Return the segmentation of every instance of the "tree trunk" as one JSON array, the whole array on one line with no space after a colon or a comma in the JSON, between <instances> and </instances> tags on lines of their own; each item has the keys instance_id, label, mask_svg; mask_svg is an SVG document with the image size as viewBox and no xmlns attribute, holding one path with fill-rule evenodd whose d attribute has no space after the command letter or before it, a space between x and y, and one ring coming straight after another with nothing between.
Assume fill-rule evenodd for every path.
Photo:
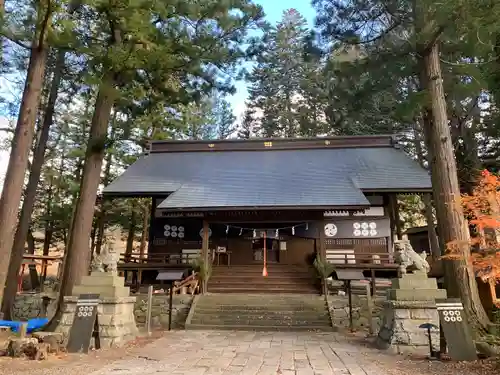
<instances>
[{"instance_id":1,"label":"tree trunk","mask_svg":"<svg viewBox=\"0 0 500 375\"><path fill-rule=\"evenodd\" d=\"M52 81L48 100L36 148L34 152L32 165L24 199L20 218L14 241L5 290L4 300L2 311L10 311L10 307L15 298L17 288L17 284L14 275L15 270L19 269L22 261L22 255L24 251L24 245L30 224L31 217L36 197L37 189L45 157L47 143L49 136L55 110L55 106L57 99L59 86L63 76L65 61L65 52L59 51L53 71L54 76Z\"/></svg>"},{"instance_id":2,"label":"tree trunk","mask_svg":"<svg viewBox=\"0 0 500 375\"><path fill-rule=\"evenodd\" d=\"M148 237L149 225L150 208L148 204L144 204L143 207L143 218L142 229L140 247L140 259L144 258L145 253L147 245Z\"/></svg>"},{"instance_id":3,"label":"tree trunk","mask_svg":"<svg viewBox=\"0 0 500 375\"><path fill-rule=\"evenodd\" d=\"M108 73L100 84L91 124L90 135L85 157L85 161L80 191L75 207L75 213L69 237L69 243L66 256L60 294L59 305L62 305L64 296L71 295L73 286L79 283L84 275L88 275L90 258L89 241L91 232L96 200L106 143L107 129L116 95L116 91L114 81Z\"/></svg>"},{"instance_id":4,"label":"tree trunk","mask_svg":"<svg viewBox=\"0 0 500 375\"><path fill-rule=\"evenodd\" d=\"M433 261L435 262L439 260L442 254L441 252L435 227L435 222L433 213L432 198L432 194L424 194L422 199L425 206L425 214L427 225L427 230L429 243L429 247ZM421 126L415 126L414 130L415 146L418 161L423 168L426 168L425 163L421 140ZM424 123L432 120L428 115L424 115L422 120ZM420 123L417 119L416 124Z\"/></svg>"},{"instance_id":5,"label":"tree trunk","mask_svg":"<svg viewBox=\"0 0 500 375\"><path fill-rule=\"evenodd\" d=\"M95 250L95 254L100 254L103 242L104 236L106 216L106 211L108 204L107 199L103 197L101 201L101 205L100 210L98 214L97 221L97 236ZM111 167L113 160L113 155L111 151L106 154L105 167L103 181L103 185L106 186L110 183L111 171ZM112 122L110 133L110 139L112 140L114 137L114 129L116 120L117 112L115 111Z\"/></svg>"},{"instance_id":6,"label":"tree trunk","mask_svg":"<svg viewBox=\"0 0 500 375\"><path fill-rule=\"evenodd\" d=\"M126 245L125 257L126 261L129 261L131 257L133 251L133 247L135 234L136 216L135 207L136 206L132 205L132 211L129 226L128 234L127 238Z\"/></svg>"},{"instance_id":7,"label":"tree trunk","mask_svg":"<svg viewBox=\"0 0 500 375\"><path fill-rule=\"evenodd\" d=\"M443 254L439 245L439 242L435 227L435 223L433 211L432 199L431 194L423 194L423 200L425 207L425 214L427 225L428 238L429 242L429 247L431 252L431 256L434 261L438 261Z\"/></svg>"},{"instance_id":8,"label":"tree trunk","mask_svg":"<svg viewBox=\"0 0 500 375\"><path fill-rule=\"evenodd\" d=\"M35 123L42 89L48 51L45 45L32 47L28 68L18 119L14 135L10 157L5 177L0 205L0 251L0 258L4 261L0 262L0 306L2 303L4 290L9 264L6 260L10 259L18 215L30 150L33 140Z\"/></svg>"},{"instance_id":9,"label":"tree trunk","mask_svg":"<svg viewBox=\"0 0 500 375\"><path fill-rule=\"evenodd\" d=\"M466 313L471 321L480 329L487 329L489 320L481 303L474 273L470 260L470 239L461 204L456 164L447 117L447 111L439 57L439 45L436 41L422 52L423 60L422 87L428 89L432 116L432 120L423 125L429 153L429 158L438 223L440 244L443 249L451 243L456 244L461 259L455 260L448 260L444 261L445 277L449 297L461 298Z\"/></svg>"},{"instance_id":10,"label":"tree trunk","mask_svg":"<svg viewBox=\"0 0 500 375\"><path fill-rule=\"evenodd\" d=\"M29 270L31 289L34 290L38 289L40 286L39 280L39 276L35 265L29 265ZM27 236L28 252L26 253L33 255L35 254L36 247L35 246L35 239L32 232L30 230ZM4 311L4 314L9 315L11 310L9 306L9 311ZM17 289L17 273L16 275L16 291ZM17 272L19 272L19 268L18 267Z\"/></svg>"},{"instance_id":11,"label":"tree trunk","mask_svg":"<svg viewBox=\"0 0 500 375\"><path fill-rule=\"evenodd\" d=\"M91 233L91 262L93 259L93 254L96 246L97 236L97 229L96 225L93 225Z\"/></svg>"}]
</instances>

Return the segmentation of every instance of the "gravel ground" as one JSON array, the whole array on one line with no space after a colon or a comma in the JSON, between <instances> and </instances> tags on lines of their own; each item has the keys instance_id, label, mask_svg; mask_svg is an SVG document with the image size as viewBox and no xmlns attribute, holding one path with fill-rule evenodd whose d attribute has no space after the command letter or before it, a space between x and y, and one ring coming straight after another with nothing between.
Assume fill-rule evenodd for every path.
<instances>
[{"instance_id":1,"label":"gravel ground","mask_svg":"<svg viewBox=\"0 0 500 375\"><path fill-rule=\"evenodd\" d=\"M81 354L72 354L62 353L57 356L51 356L48 360L35 362L30 360L18 359L7 357L0 357L0 375L17 375L21 374L38 375L88 375L117 360L132 356L137 356L142 348L162 336L163 332L153 332L150 337L143 337L129 343L126 347L117 349L105 349L91 352L87 355Z\"/></svg>"},{"instance_id":2,"label":"gravel ground","mask_svg":"<svg viewBox=\"0 0 500 375\"><path fill-rule=\"evenodd\" d=\"M470 362L436 361L430 361L426 359L427 353L423 354L426 350L420 351L422 352L400 355L392 354L382 351L370 351L364 354L368 361L372 361L379 367L384 369L386 375L404 375L408 374L417 375L482 375L486 374L490 375L500 374L500 359L493 359L481 360ZM358 336L351 336L348 340L368 347L369 345L364 337Z\"/></svg>"},{"instance_id":3,"label":"gravel ground","mask_svg":"<svg viewBox=\"0 0 500 375\"><path fill-rule=\"evenodd\" d=\"M124 348L95 351L87 355L63 354L57 357L53 356L49 360L38 362L0 357L0 375L17 375L21 374L40 375L88 375L116 361L127 358L144 356L144 347L163 336L163 332L156 332L150 337L137 339ZM370 363L382 371L384 375L469 375L500 374L500 369L497 362L490 360L465 363L450 362L427 361L423 354L399 355L394 355L379 351L375 351L369 347L365 339L359 336L346 337L346 341L360 347L359 351L364 356L363 362ZM362 350L364 345L367 350ZM368 366L365 371L370 371Z\"/></svg>"}]
</instances>

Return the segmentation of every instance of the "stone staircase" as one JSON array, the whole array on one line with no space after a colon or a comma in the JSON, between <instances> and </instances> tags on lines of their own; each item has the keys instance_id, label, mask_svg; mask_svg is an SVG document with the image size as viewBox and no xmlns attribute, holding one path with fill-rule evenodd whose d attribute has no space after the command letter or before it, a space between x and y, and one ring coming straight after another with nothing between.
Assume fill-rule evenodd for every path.
<instances>
[{"instance_id":1,"label":"stone staircase","mask_svg":"<svg viewBox=\"0 0 500 375\"><path fill-rule=\"evenodd\" d=\"M315 271L312 267L276 264L272 264L267 267L268 271L268 277L262 276L262 265L257 264L255 265L233 266L214 266L208 284L208 292L213 293L234 293L259 294L264 293L283 294L287 293L300 294L312 294L319 295L318 280L316 276Z\"/></svg>"},{"instance_id":2,"label":"stone staircase","mask_svg":"<svg viewBox=\"0 0 500 375\"><path fill-rule=\"evenodd\" d=\"M186 329L222 329L268 331L298 331L302 330L317 331L333 331L329 312L323 296L286 294L282 295L262 294L208 294L197 296L191 307L189 315L185 325Z\"/></svg>"}]
</instances>

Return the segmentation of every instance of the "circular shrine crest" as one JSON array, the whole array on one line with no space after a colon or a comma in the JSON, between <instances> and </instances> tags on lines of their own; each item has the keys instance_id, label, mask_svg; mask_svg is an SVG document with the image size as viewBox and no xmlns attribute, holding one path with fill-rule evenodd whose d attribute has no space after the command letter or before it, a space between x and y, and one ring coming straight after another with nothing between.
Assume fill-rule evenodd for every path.
<instances>
[{"instance_id":1,"label":"circular shrine crest","mask_svg":"<svg viewBox=\"0 0 500 375\"><path fill-rule=\"evenodd\" d=\"M328 223L330 224L326 224L324 228L324 232L327 237L333 237L337 234L338 230L336 225L332 223Z\"/></svg>"}]
</instances>

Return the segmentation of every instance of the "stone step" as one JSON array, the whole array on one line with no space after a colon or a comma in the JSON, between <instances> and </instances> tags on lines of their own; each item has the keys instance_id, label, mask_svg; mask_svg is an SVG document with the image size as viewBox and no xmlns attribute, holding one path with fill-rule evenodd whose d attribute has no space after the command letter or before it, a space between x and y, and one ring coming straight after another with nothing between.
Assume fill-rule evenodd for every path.
<instances>
[{"instance_id":1,"label":"stone step","mask_svg":"<svg viewBox=\"0 0 500 375\"><path fill-rule=\"evenodd\" d=\"M216 280L219 281L249 281L264 282L271 283L269 282L292 281L305 282L309 283L311 282L315 282L317 279L309 275L268 275L267 277L263 277L261 274L257 275L232 275L214 274L210 277L209 282Z\"/></svg>"},{"instance_id":2,"label":"stone step","mask_svg":"<svg viewBox=\"0 0 500 375\"><path fill-rule=\"evenodd\" d=\"M278 326L303 326L307 327L314 326L331 326L330 319L303 320L295 319L281 319L283 320L275 319L270 320L262 319L248 319L240 318L242 319L235 318L219 319L201 318L194 316L191 321L191 324L208 325L240 326L267 326L271 327Z\"/></svg>"},{"instance_id":3,"label":"stone step","mask_svg":"<svg viewBox=\"0 0 500 375\"><path fill-rule=\"evenodd\" d=\"M228 266L218 267L216 266L212 268L212 272L223 273L253 273L258 272L262 273L263 266L259 265L258 267L226 267ZM292 272L301 273L313 273L317 272L312 268L296 267L282 266L284 267L267 266L267 272L283 273L288 272L288 273Z\"/></svg>"},{"instance_id":4,"label":"stone step","mask_svg":"<svg viewBox=\"0 0 500 375\"><path fill-rule=\"evenodd\" d=\"M311 332L334 331L334 328L330 325L322 325L314 326L310 325L306 326L277 326L247 325L227 325L213 324L209 325L205 324L187 324L185 328L188 330L228 330L251 331L292 331L309 331Z\"/></svg>"},{"instance_id":5,"label":"stone step","mask_svg":"<svg viewBox=\"0 0 500 375\"><path fill-rule=\"evenodd\" d=\"M257 280L253 281L245 278L235 279L224 281L216 280L210 280L207 282L216 285L233 285L231 284L244 285L250 287L254 285L266 287L272 287L275 285L292 286L294 285L299 287L304 286L312 288L315 288L315 283L312 281L299 281L299 282L289 279L287 279L275 282L270 280ZM296 293L300 295L300 292Z\"/></svg>"},{"instance_id":6,"label":"stone step","mask_svg":"<svg viewBox=\"0 0 500 375\"><path fill-rule=\"evenodd\" d=\"M264 264L256 264L258 265L244 266L213 266L213 270L229 271L233 270L242 271L249 271L262 270ZM266 266L269 270L284 271L305 271L314 270L314 267L295 266L285 265L267 264Z\"/></svg>"},{"instance_id":7,"label":"stone step","mask_svg":"<svg viewBox=\"0 0 500 375\"><path fill-rule=\"evenodd\" d=\"M313 320L326 320L330 319L330 315L325 311L309 311L300 313L291 311L283 311L283 313L266 311L243 311L239 310L229 311L211 311L203 310L199 311L197 308L193 318L204 319L219 319L223 320L232 318L237 319L256 320L260 319L273 320L280 320L287 319L308 321Z\"/></svg>"},{"instance_id":8,"label":"stone step","mask_svg":"<svg viewBox=\"0 0 500 375\"><path fill-rule=\"evenodd\" d=\"M208 291L215 293L267 293L271 294L282 293L298 293L319 294L319 290L317 288L304 286L299 287L295 286L289 286L285 285L276 287L264 287L254 286L242 287L220 286L208 285Z\"/></svg>"},{"instance_id":9,"label":"stone step","mask_svg":"<svg viewBox=\"0 0 500 375\"><path fill-rule=\"evenodd\" d=\"M332 330L330 316L324 298L319 296L299 294L247 294L241 295L211 294L200 296L195 304L191 320L186 325L186 329L215 329L272 330Z\"/></svg>"},{"instance_id":10,"label":"stone step","mask_svg":"<svg viewBox=\"0 0 500 375\"><path fill-rule=\"evenodd\" d=\"M230 271L212 271L212 277L219 276L243 276L247 277L249 276L262 277L262 269L258 270L252 271L238 271L234 270ZM277 271L271 270L267 270L268 277L276 276L301 277L308 277L312 278L317 276L311 272L283 270Z\"/></svg>"},{"instance_id":11,"label":"stone step","mask_svg":"<svg viewBox=\"0 0 500 375\"><path fill-rule=\"evenodd\" d=\"M315 311L327 308L325 303L307 303L302 304L298 303L269 303L269 305L252 303L232 303L234 304L227 303L205 302L198 302L196 306L197 309L238 311L243 310L249 310L276 311L280 312L285 311Z\"/></svg>"},{"instance_id":12,"label":"stone step","mask_svg":"<svg viewBox=\"0 0 500 375\"><path fill-rule=\"evenodd\" d=\"M311 303L303 303L277 302L267 301L267 304L259 303L245 303L244 301L232 303L228 303L205 301L197 302L196 307L200 309L218 309L235 310L242 309L272 311L280 311L315 310L327 308L325 302Z\"/></svg>"},{"instance_id":13,"label":"stone step","mask_svg":"<svg viewBox=\"0 0 500 375\"><path fill-rule=\"evenodd\" d=\"M216 306L242 306L249 307L253 306L269 308L273 308L281 306L289 306L292 308L303 306L325 306L325 298L319 295L307 294L301 294L300 298L296 298L296 294L272 294L274 295L258 293L260 294L231 295L211 294L204 295L199 298L197 302L197 306L211 305Z\"/></svg>"}]
</instances>

